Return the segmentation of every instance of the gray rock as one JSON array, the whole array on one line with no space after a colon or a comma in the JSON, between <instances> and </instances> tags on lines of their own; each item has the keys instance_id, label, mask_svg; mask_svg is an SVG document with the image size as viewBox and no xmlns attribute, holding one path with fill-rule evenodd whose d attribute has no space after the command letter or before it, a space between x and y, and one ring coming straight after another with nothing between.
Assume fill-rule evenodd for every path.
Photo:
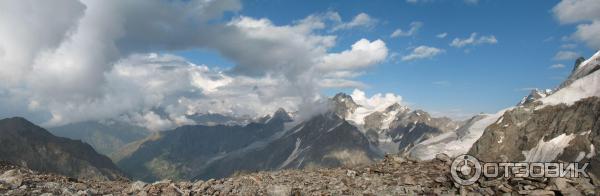
<instances>
[{"instance_id":1,"label":"gray rock","mask_svg":"<svg viewBox=\"0 0 600 196\"><path fill-rule=\"evenodd\" d=\"M436 159L447 163L451 163L452 162L451 158L447 155L443 153L438 154L436 155Z\"/></svg>"},{"instance_id":2,"label":"gray rock","mask_svg":"<svg viewBox=\"0 0 600 196\"><path fill-rule=\"evenodd\" d=\"M12 169L5 172L1 175L0 176L0 181L1 181L9 185L10 185L10 187L14 189L20 186L22 186L21 185L23 181L23 176L24 176L20 170L16 169Z\"/></svg>"},{"instance_id":3,"label":"gray rock","mask_svg":"<svg viewBox=\"0 0 600 196\"><path fill-rule=\"evenodd\" d=\"M346 175L349 177L355 177L357 174L357 172L353 170L347 170Z\"/></svg>"},{"instance_id":4,"label":"gray rock","mask_svg":"<svg viewBox=\"0 0 600 196\"><path fill-rule=\"evenodd\" d=\"M142 191L143 191L147 184L147 183L141 181L137 181L132 183L131 183L130 187L127 189L127 193L136 193Z\"/></svg>"},{"instance_id":5,"label":"gray rock","mask_svg":"<svg viewBox=\"0 0 600 196\"><path fill-rule=\"evenodd\" d=\"M290 194L292 190L290 186L284 185L271 185L267 187L267 191L268 195L277 196L286 196Z\"/></svg>"}]
</instances>

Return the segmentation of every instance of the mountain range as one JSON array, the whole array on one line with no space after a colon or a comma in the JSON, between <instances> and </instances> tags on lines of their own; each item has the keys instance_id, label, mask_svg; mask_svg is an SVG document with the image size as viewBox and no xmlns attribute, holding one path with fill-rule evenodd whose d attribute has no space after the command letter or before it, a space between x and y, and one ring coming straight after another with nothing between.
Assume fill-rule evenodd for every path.
<instances>
[{"instance_id":1,"label":"mountain range","mask_svg":"<svg viewBox=\"0 0 600 196\"><path fill-rule=\"evenodd\" d=\"M457 121L444 117L434 117L425 111L412 109L399 103L391 103L375 107L358 104L352 96L340 93L327 100L327 110L302 120L281 108L271 115L259 118L238 118L217 114L193 117L198 124L181 126L172 130L152 132L136 126L110 122L87 122L51 128L53 134L83 141L57 137L21 118L13 118L0 121L0 140L8 147L0 150L2 159L32 168L60 173L77 177L99 176L105 179L113 179L123 176L121 170L134 179L149 181L164 179L200 179L221 178L242 173L286 169L305 169L327 167L349 167L368 164L383 158L387 154L398 154L410 160L431 160L441 153L454 157L463 154L471 154L485 161L584 161L591 162L592 174L600 176L600 169L593 167L600 162L596 148L600 143L600 51L587 60L579 60L568 78L554 90L534 90L515 105L492 114L480 114L464 121ZM105 156L98 154L95 150L111 156L116 165Z\"/></svg>"}]
</instances>

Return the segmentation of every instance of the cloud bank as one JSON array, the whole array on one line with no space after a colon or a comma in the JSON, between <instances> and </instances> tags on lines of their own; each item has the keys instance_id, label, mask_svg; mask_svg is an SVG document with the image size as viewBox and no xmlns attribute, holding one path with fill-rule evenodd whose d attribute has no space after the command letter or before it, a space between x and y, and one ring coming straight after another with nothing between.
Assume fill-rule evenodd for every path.
<instances>
[{"instance_id":1,"label":"cloud bank","mask_svg":"<svg viewBox=\"0 0 600 196\"><path fill-rule=\"evenodd\" d=\"M186 1L132 0L128 1L110 0L71 0L43 1L24 0L20 1L0 1L0 55L0 117L21 115L48 126L53 126L82 121L112 118L120 119L142 125L154 130L161 130L192 123L186 116L201 113L218 113L259 116L273 112L279 107L296 111L303 105L321 99L320 89L337 86L360 87L361 83L353 80L363 69L377 64L387 58L388 49L382 40L359 39L348 49L338 53L329 52L336 44L336 36L322 33L324 29L343 29L372 24L372 19L365 14L359 14L351 21L340 26L327 24L332 19L321 14L311 15L287 25L275 25L269 19L238 16L223 18L224 13L234 13L243 7L239 0L196 0ZM197 48L202 48L214 51L235 63L233 68L225 70L192 63L170 52Z\"/></svg>"},{"instance_id":2,"label":"cloud bank","mask_svg":"<svg viewBox=\"0 0 600 196\"><path fill-rule=\"evenodd\" d=\"M563 0L555 6L552 11L559 22L563 24L577 24L576 31L570 36L586 44L593 49L600 49L600 3L595 0Z\"/></svg>"}]
</instances>

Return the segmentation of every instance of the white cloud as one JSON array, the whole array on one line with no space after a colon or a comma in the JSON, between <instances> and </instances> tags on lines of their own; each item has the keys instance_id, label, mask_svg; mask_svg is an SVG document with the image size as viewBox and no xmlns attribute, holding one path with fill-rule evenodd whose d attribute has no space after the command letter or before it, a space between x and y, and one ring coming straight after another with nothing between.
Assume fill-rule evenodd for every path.
<instances>
[{"instance_id":1,"label":"white cloud","mask_svg":"<svg viewBox=\"0 0 600 196\"><path fill-rule=\"evenodd\" d=\"M563 0L557 4L552 10L554 14L561 23L575 23L583 21L587 21L600 20L600 4L595 0Z\"/></svg>"},{"instance_id":2,"label":"white cloud","mask_svg":"<svg viewBox=\"0 0 600 196\"><path fill-rule=\"evenodd\" d=\"M344 79L323 79L320 84L322 86L320 87L329 88L356 88L363 89L368 87L367 85L361 82L357 81L350 80Z\"/></svg>"},{"instance_id":3,"label":"white cloud","mask_svg":"<svg viewBox=\"0 0 600 196\"><path fill-rule=\"evenodd\" d=\"M338 53L331 53L324 57L321 64L319 64L319 68L324 70L347 69L354 69L367 67L385 60L388 54L388 50L385 43L381 40L376 40L372 42L366 39L361 39L352 45L351 49Z\"/></svg>"},{"instance_id":4,"label":"white cloud","mask_svg":"<svg viewBox=\"0 0 600 196\"><path fill-rule=\"evenodd\" d=\"M560 51L556 53L553 59L556 60L574 60L580 56L577 52L569 51Z\"/></svg>"},{"instance_id":5,"label":"white cloud","mask_svg":"<svg viewBox=\"0 0 600 196\"><path fill-rule=\"evenodd\" d=\"M585 43L591 48L596 49L600 49L600 20L596 20L590 24L582 24L577 26L577 30L574 34L573 36L579 40L584 42Z\"/></svg>"},{"instance_id":6,"label":"white cloud","mask_svg":"<svg viewBox=\"0 0 600 196\"><path fill-rule=\"evenodd\" d=\"M561 69L567 67L563 64L554 64L549 67L552 69Z\"/></svg>"},{"instance_id":7,"label":"white cloud","mask_svg":"<svg viewBox=\"0 0 600 196\"><path fill-rule=\"evenodd\" d=\"M491 44L495 44L498 42L495 36L494 35L482 36L478 36L477 33L472 33L469 38L459 39L461 38L455 38L450 44L450 46L459 48L464 47L470 45Z\"/></svg>"},{"instance_id":8,"label":"white cloud","mask_svg":"<svg viewBox=\"0 0 600 196\"><path fill-rule=\"evenodd\" d=\"M364 13L360 13L354 17L352 21L344 23L345 22L341 22L341 16L340 18L338 14L337 17L333 17L338 19L339 24L338 24L332 28L332 31L342 30L354 28L359 27L363 27L370 28L374 26L377 22L377 20L372 18L368 14Z\"/></svg>"},{"instance_id":9,"label":"white cloud","mask_svg":"<svg viewBox=\"0 0 600 196\"><path fill-rule=\"evenodd\" d=\"M2 37L2 42L0 42L0 63L3 67L0 70L0 87L7 85L18 85L31 70L34 59L37 55L45 50L57 47L63 40L65 36L73 30L72 27L84 13L85 9L85 5L75 0L59 0L51 2L39 2L31 0L24 0L22 1L0 1L0 34ZM51 18L53 20L45 20Z\"/></svg>"},{"instance_id":10,"label":"white cloud","mask_svg":"<svg viewBox=\"0 0 600 196\"><path fill-rule=\"evenodd\" d=\"M392 93L381 94L381 93L374 94L373 96L369 97L366 96L365 92L358 89L354 89L350 96L352 97L353 101L367 109L372 110L379 111L383 110L387 107L395 103L402 103L402 97L398 95L396 95Z\"/></svg>"},{"instance_id":11,"label":"white cloud","mask_svg":"<svg viewBox=\"0 0 600 196\"><path fill-rule=\"evenodd\" d=\"M432 58L444 52L444 50L442 49L423 45L417 47L413 49L411 53L407 55L402 57L402 61L410 61L420 59Z\"/></svg>"},{"instance_id":12,"label":"white cloud","mask_svg":"<svg viewBox=\"0 0 600 196\"><path fill-rule=\"evenodd\" d=\"M354 70L340 70L338 71L328 72L324 74L325 77L334 78L352 78L360 76L364 74L364 72L358 72Z\"/></svg>"},{"instance_id":13,"label":"white cloud","mask_svg":"<svg viewBox=\"0 0 600 196\"><path fill-rule=\"evenodd\" d=\"M562 0L552 10L559 22L564 24L577 23L577 29L575 33L573 33L572 37L583 42L591 48L594 49L600 49L600 3L595 0Z\"/></svg>"},{"instance_id":14,"label":"white cloud","mask_svg":"<svg viewBox=\"0 0 600 196\"><path fill-rule=\"evenodd\" d=\"M371 41L364 39L357 41L351 48L338 53L328 51L336 45L336 36L319 34L317 30L328 28L322 17L312 15L288 25L275 25L270 20L240 16L224 23L219 22L223 13L241 9L241 3L236 0L222 0L216 1L194 0L185 2L134 0L129 1L109 0L93 0L81 2L74 0L61 0L50 2L32 2L24 1L0 1L0 36L7 39L0 43L0 63L3 67L0 71L0 117L19 115L49 126L81 121L114 118L126 120L156 130L192 123L185 115L210 112L237 115L260 116L274 111L280 107L291 110L298 110L304 104L313 102L321 97L319 92L323 88L335 87L334 82L348 86L362 86L351 79L363 72L363 68L373 66L387 58L387 48L382 40ZM229 70L220 70L194 64L179 56L169 55L169 51L184 50L192 48L205 48L216 51L236 65ZM365 24L364 16L357 16L348 26L361 26ZM327 13L328 20L337 20L335 14Z\"/></svg>"},{"instance_id":15,"label":"white cloud","mask_svg":"<svg viewBox=\"0 0 600 196\"><path fill-rule=\"evenodd\" d=\"M399 28L394 31L394 32L389 36L393 38L400 37L412 36L416 34L418 31L423 25L423 23L421 22L415 21L410 24L410 29L407 31L403 31L403 30Z\"/></svg>"},{"instance_id":16,"label":"white cloud","mask_svg":"<svg viewBox=\"0 0 600 196\"><path fill-rule=\"evenodd\" d=\"M442 39L440 38L444 38L447 37L448 33L444 32L444 33L437 34L436 37Z\"/></svg>"}]
</instances>

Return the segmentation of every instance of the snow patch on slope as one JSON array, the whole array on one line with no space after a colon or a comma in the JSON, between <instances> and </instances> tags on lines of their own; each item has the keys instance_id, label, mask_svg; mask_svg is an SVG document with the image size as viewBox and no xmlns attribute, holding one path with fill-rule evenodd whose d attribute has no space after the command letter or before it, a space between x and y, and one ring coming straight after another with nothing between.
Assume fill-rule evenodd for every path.
<instances>
[{"instance_id":1,"label":"snow patch on slope","mask_svg":"<svg viewBox=\"0 0 600 196\"><path fill-rule=\"evenodd\" d=\"M550 105L555 105L563 103L568 105L572 105L575 102L584 98L595 96L600 96L600 71L595 71L590 74L577 80L554 93L539 100L544 104L535 108L538 109ZM574 74L577 75L581 73L586 73L591 71L598 66L600 57L600 50L594 56L583 62L578 69Z\"/></svg>"},{"instance_id":2,"label":"snow patch on slope","mask_svg":"<svg viewBox=\"0 0 600 196\"><path fill-rule=\"evenodd\" d=\"M528 151L522 151L523 155L526 157L525 162L547 162L555 160L563 151L569 144L571 140L575 138L575 134L566 135L564 133L548 141L544 141L541 139L537 145L537 146Z\"/></svg>"},{"instance_id":3,"label":"snow patch on slope","mask_svg":"<svg viewBox=\"0 0 600 196\"><path fill-rule=\"evenodd\" d=\"M482 136L485 129L490 125L497 121L504 113L512 108L512 107L500 111L495 114L488 115L472 124L468 129L466 133L463 137L459 137L456 132L449 132L426 140L413 147L410 152L410 156L419 160L430 160L440 153L444 153L452 157L467 153L474 143Z\"/></svg>"},{"instance_id":4,"label":"snow patch on slope","mask_svg":"<svg viewBox=\"0 0 600 196\"><path fill-rule=\"evenodd\" d=\"M283 168L290 164L293 161L298 158L299 155L303 150L300 149L301 144L302 140L299 138L297 138L296 141L294 150L293 150L285 161L281 164L280 168Z\"/></svg>"},{"instance_id":5,"label":"snow patch on slope","mask_svg":"<svg viewBox=\"0 0 600 196\"><path fill-rule=\"evenodd\" d=\"M401 108L400 108L393 110L386 114L385 113L386 117L382 122L382 124L380 128L381 129L389 129L392 122L396 119L396 115L403 109Z\"/></svg>"},{"instance_id":6,"label":"snow patch on slope","mask_svg":"<svg viewBox=\"0 0 600 196\"><path fill-rule=\"evenodd\" d=\"M539 109L549 105L555 105L563 103L568 105L572 105L575 102L584 98L595 96L600 96L600 71L597 71L589 75L574 82L568 86L547 97L540 99L540 100L544 105L535 109Z\"/></svg>"},{"instance_id":7,"label":"snow patch on slope","mask_svg":"<svg viewBox=\"0 0 600 196\"><path fill-rule=\"evenodd\" d=\"M586 156L586 158L590 159L591 158L594 156L595 156L596 152L595 153L595 148L593 144L590 144L590 151Z\"/></svg>"}]
</instances>

